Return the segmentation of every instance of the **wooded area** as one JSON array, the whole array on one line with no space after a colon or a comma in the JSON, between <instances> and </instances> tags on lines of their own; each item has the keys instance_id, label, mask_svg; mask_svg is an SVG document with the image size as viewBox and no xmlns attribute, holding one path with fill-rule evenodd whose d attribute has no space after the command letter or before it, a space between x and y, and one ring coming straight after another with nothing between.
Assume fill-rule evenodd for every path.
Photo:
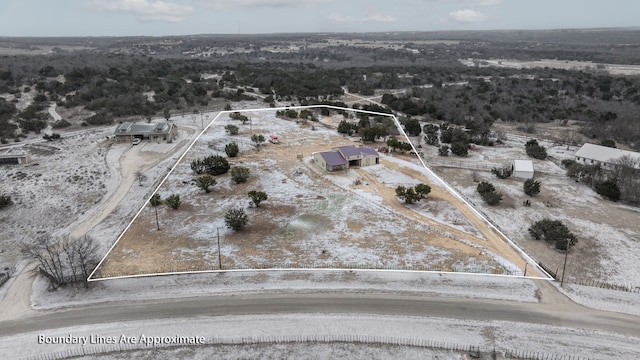
<instances>
[{"instance_id":1,"label":"wooded area","mask_svg":"<svg viewBox=\"0 0 640 360\"><path fill-rule=\"evenodd\" d=\"M338 100L345 90L365 96L386 92L381 101L392 110L426 120L462 125L480 132L488 131L495 120L522 123L524 129L535 130L535 123L557 121L565 124L570 120L581 121L583 133L592 139L611 139L637 149L640 145L640 123L636 116L640 109L640 77L610 75L596 68L591 71L546 68L522 69L465 66L458 60L479 56L528 60L544 58L631 64L638 62L640 51L638 31L601 31L596 34L569 30L552 32L459 32L385 35L381 34L358 35L359 42L350 34L321 35L311 34L268 36L202 36L178 38L108 38L90 42L82 38L56 39L4 39L0 46L19 48L32 48L61 43L49 56L4 55L0 62L0 107L0 139L4 142L19 140L23 133L42 131L51 121L46 111L51 101L64 108L81 107L91 112L82 125L99 125L130 117L144 119L179 112L190 112L209 107L217 100L229 102L262 97L268 104L275 101L306 104ZM28 94L34 98L28 107L20 109L15 105ZM85 50L65 51L64 44L87 45ZM383 41L403 44L400 49L385 48ZM448 43L424 40L450 38ZM291 46L296 43L296 50L287 51Z\"/></svg>"}]
</instances>

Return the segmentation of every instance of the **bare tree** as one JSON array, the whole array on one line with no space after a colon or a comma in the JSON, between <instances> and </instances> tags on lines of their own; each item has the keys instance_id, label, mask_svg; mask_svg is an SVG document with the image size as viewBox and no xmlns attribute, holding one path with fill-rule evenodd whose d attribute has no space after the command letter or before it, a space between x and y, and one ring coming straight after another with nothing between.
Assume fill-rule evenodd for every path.
<instances>
[{"instance_id":1,"label":"bare tree","mask_svg":"<svg viewBox=\"0 0 640 360\"><path fill-rule=\"evenodd\" d=\"M62 253L60 244L56 245L53 239L46 237L40 237L35 239L32 243L28 243L22 244L22 253L35 259L41 264L39 269L50 281L50 285L53 289L63 284L63 273L61 255Z\"/></svg>"},{"instance_id":2,"label":"bare tree","mask_svg":"<svg viewBox=\"0 0 640 360\"><path fill-rule=\"evenodd\" d=\"M145 179L146 181L146 175L143 174L141 170L139 170L135 172L135 175L138 181L140 186L144 185L142 183Z\"/></svg>"},{"instance_id":3,"label":"bare tree","mask_svg":"<svg viewBox=\"0 0 640 360\"><path fill-rule=\"evenodd\" d=\"M567 129L563 131L562 137L562 141L564 141L567 145L567 150L569 150L570 146L574 146L579 141L580 137L580 136L576 131L569 129Z\"/></svg>"},{"instance_id":4,"label":"bare tree","mask_svg":"<svg viewBox=\"0 0 640 360\"><path fill-rule=\"evenodd\" d=\"M84 237L75 240L68 238L61 241L57 241L53 238L49 237L40 237L36 239L31 243L26 243L22 244L22 252L38 261L40 265L39 272L49 279L51 287L56 288L68 284L82 281L88 286L87 278L98 263L97 254L98 247L93 238L86 235Z\"/></svg>"},{"instance_id":5,"label":"bare tree","mask_svg":"<svg viewBox=\"0 0 640 360\"><path fill-rule=\"evenodd\" d=\"M615 159L614 164L613 173L618 182L621 192L621 199L635 203L640 203L640 159L632 157L628 155Z\"/></svg>"},{"instance_id":6,"label":"bare tree","mask_svg":"<svg viewBox=\"0 0 640 360\"><path fill-rule=\"evenodd\" d=\"M85 286L89 286L86 281L99 262L97 255L98 249L98 244L93 238L86 235L82 238L72 242L68 249L67 254L71 258L70 254L74 254L73 257L74 261L70 262L70 266L74 268L74 273L77 273L80 277L80 279L76 278L76 282L81 279L85 282Z\"/></svg>"}]
</instances>

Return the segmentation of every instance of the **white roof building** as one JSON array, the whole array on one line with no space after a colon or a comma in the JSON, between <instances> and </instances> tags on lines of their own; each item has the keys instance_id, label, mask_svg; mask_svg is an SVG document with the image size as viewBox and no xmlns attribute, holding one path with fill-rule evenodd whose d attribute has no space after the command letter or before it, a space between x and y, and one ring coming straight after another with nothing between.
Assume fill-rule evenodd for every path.
<instances>
[{"instance_id":1,"label":"white roof building","mask_svg":"<svg viewBox=\"0 0 640 360\"><path fill-rule=\"evenodd\" d=\"M532 160L512 160L512 174L514 177L528 179L532 179L534 176L534 168Z\"/></svg>"},{"instance_id":2,"label":"white roof building","mask_svg":"<svg viewBox=\"0 0 640 360\"><path fill-rule=\"evenodd\" d=\"M576 162L588 165L593 165L600 164L601 166L606 168L613 164L618 159L624 156L628 156L637 161L640 166L640 153L631 151L597 145L589 143L585 143L575 154L575 160Z\"/></svg>"},{"instance_id":3,"label":"white roof building","mask_svg":"<svg viewBox=\"0 0 640 360\"><path fill-rule=\"evenodd\" d=\"M131 141L135 138L155 140L164 140L170 142L174 140L177 136L177 127L172 123L167 122L149 123L121 122L116 127L113 133L115 137L118 141Z\"/></svg>"}]
</instances>

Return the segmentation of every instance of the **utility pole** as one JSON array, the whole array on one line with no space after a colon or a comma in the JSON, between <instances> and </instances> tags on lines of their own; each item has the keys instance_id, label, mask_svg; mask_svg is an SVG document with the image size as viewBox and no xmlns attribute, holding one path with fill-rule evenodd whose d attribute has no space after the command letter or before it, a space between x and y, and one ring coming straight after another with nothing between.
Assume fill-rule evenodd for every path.
<instances>
[{"instance_id":1,"label":"utility pole","mask_svg":"<svg viewBox=\"0 0 640 360\"><path fill-rule=\"evenodd\" d=\"M219 228L216 228L217 232L217 242L218 250L219 266L219 270L222 270L221 256L220 247L220 243Z\"/></svg>"},{"instance_id":2,"label":"utility pole","mask_svg":"<svg viewBox=\"0 0 640 360\"><path fill-rule=\"evenodd\" d=\"M569 248L569 243L570 239L566 237L565 259L564 257L563 271L561 279L561 287L563 287L564 278L566 267L567 259Z\"/></svg>"},{"instance_id":3,"label":"utility pole","mask_svg":"<svg viewBox=\"0 0 640 360\"><path fill-rule=\"evenodd\" d=\"M154 206L155 211L155 215L156 219L157 228L158 232L160 230L159 225L158 214L157 210L157 206Z\"/></svg>"}]
</instances>

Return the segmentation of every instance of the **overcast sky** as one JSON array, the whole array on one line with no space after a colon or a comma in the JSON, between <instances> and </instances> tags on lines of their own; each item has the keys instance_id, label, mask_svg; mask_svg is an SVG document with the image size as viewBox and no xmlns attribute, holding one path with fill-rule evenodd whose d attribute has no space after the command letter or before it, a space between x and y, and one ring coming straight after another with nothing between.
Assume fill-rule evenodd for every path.
<instances>
[{"instance_id":1,"label":"overcast sky","mask_svg":"<svg viewBox=\"0 0 640 360\"><path fill-rule=\"evenodd\" d=\"M606 27L640 27L640 1L636 0L3 0L0 9L0 36L99 36L217 34L287 33L296 32L365 32L511 29L550 29Z\"/></svg>"}]
</instances>

